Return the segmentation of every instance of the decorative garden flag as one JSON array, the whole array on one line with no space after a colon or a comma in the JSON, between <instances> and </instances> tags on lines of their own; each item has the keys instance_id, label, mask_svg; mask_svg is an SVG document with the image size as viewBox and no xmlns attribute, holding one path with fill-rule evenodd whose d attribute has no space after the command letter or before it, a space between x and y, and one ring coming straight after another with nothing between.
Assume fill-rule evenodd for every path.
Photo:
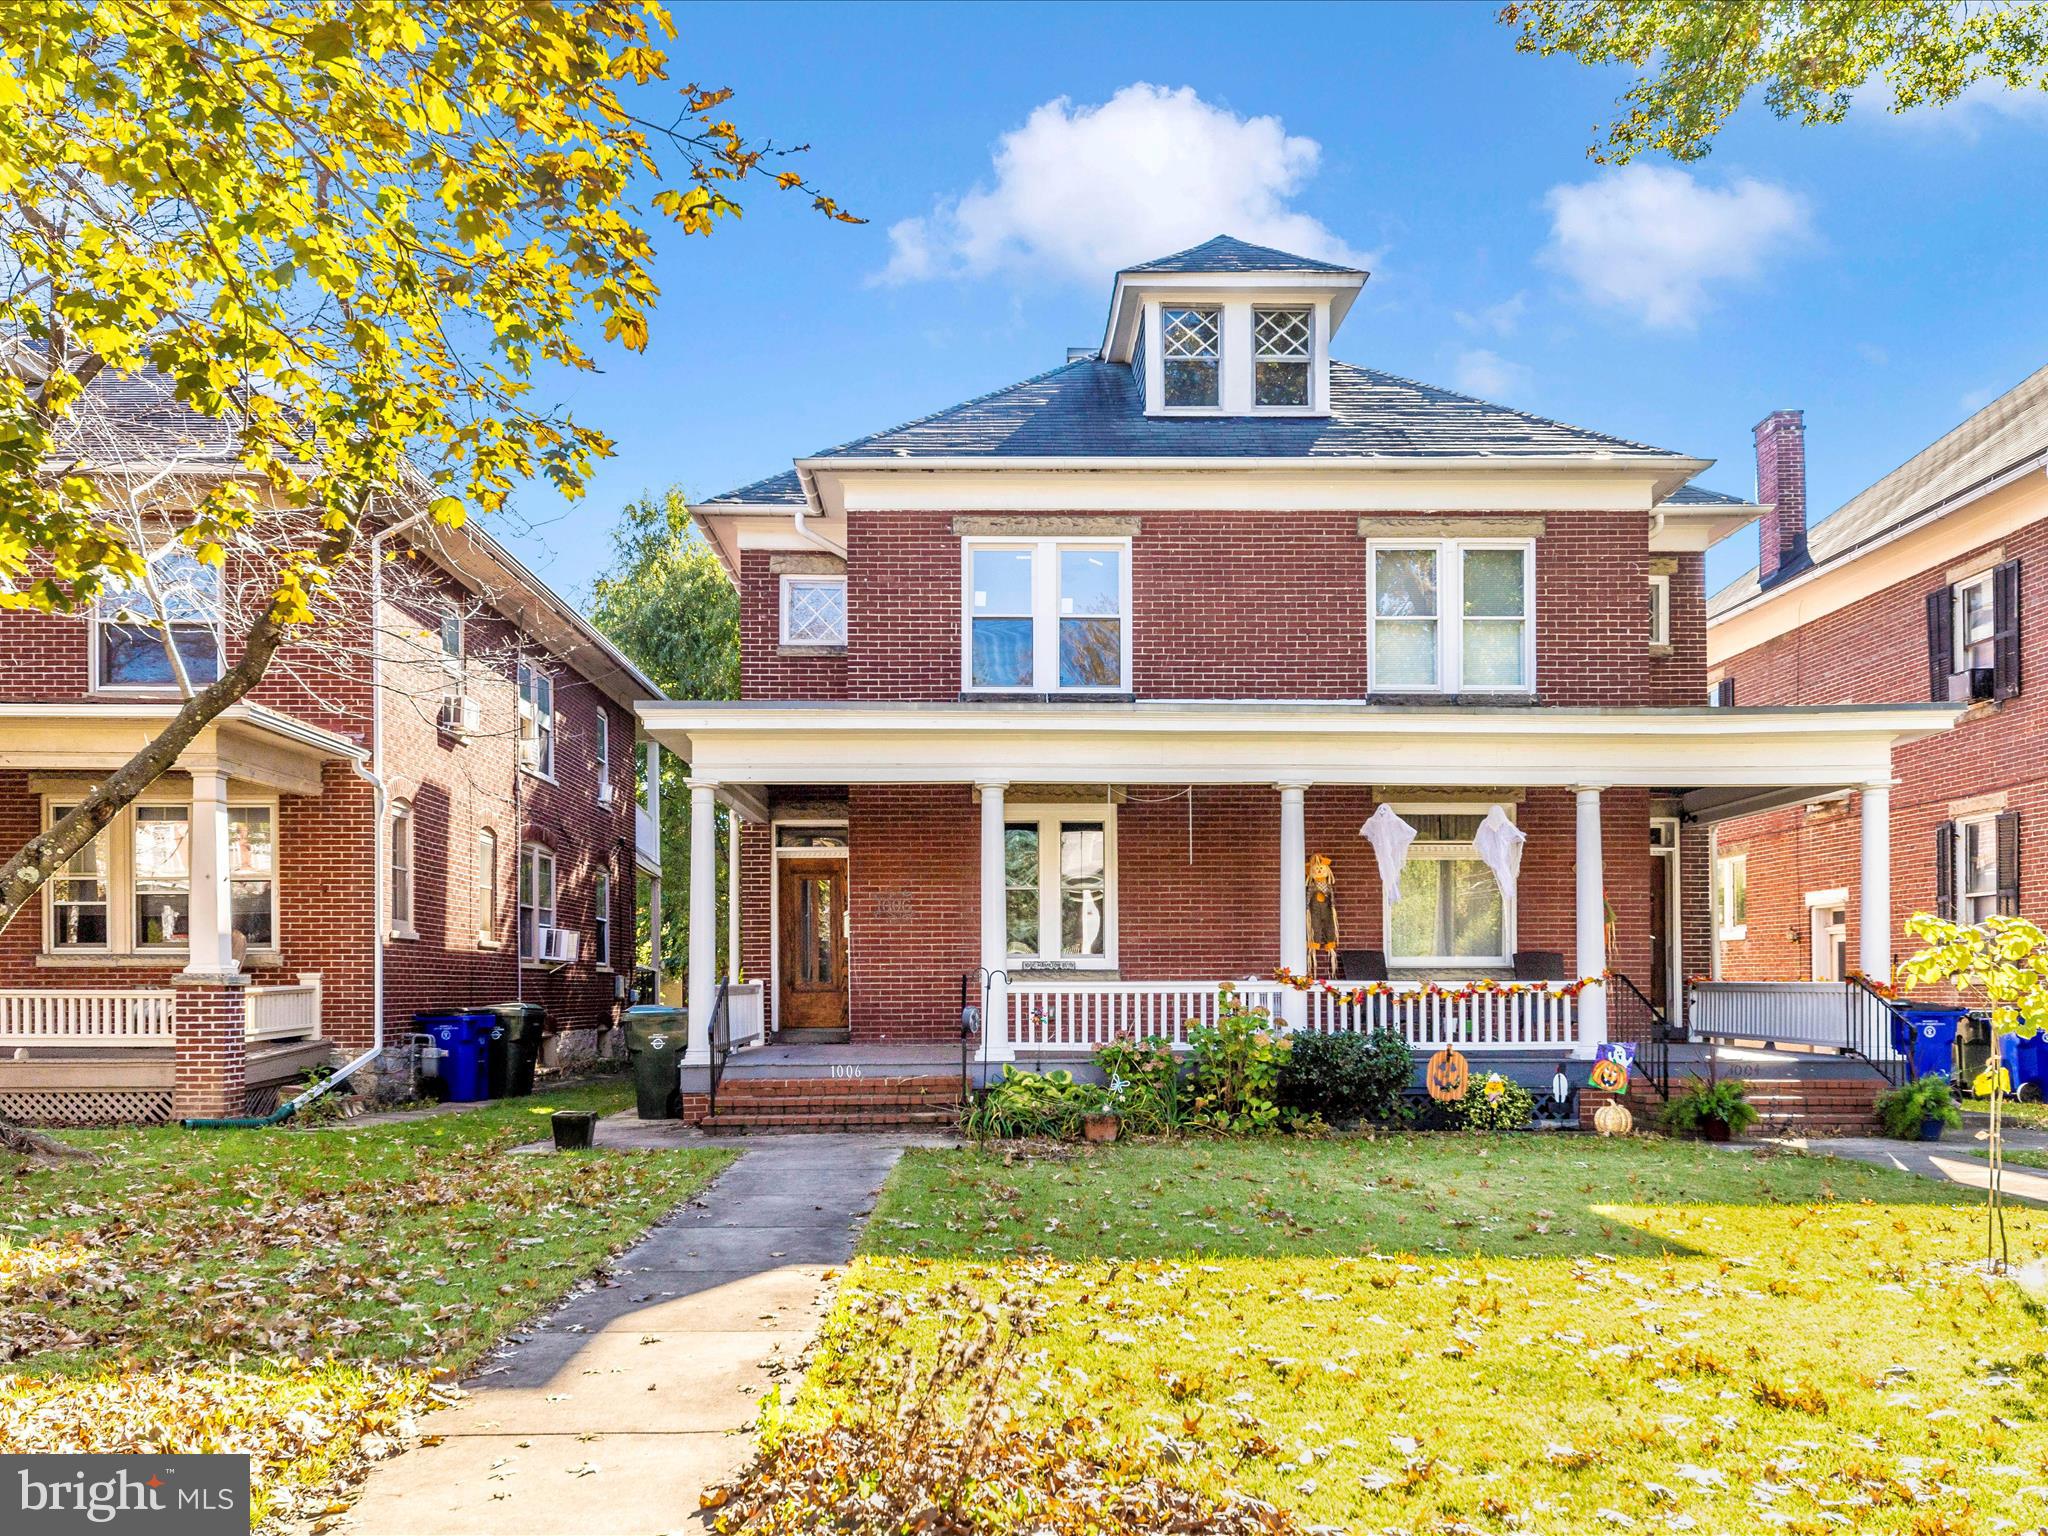
<instances>
[{"instance_id":1,"label":"decorative garden flag","mask_svg":"<svg viewBox=\"0 0 2048 1536\"><path fill-rule=\"evenodd\" d=\"M1414 827L1404 821L1388 804L1382 803L1361 829L1361 833L1374 848L1382 884L1389 902L1399 902L1401 895L1400 879L1410 846L1417 835Z\"/></svg>"},{"instance_id":2,"label":"decorative garden flag","mask_svg":"<svg viewBox=\"0 0 2048 1536\"><path fill-rule=\"evenodd\" d=\"M1514 824L1498 804L1489 810L1474 836L1473 845L1480 858L1495 874L1505 898L1512 900L1515 894L1526 834Z\"/></svg>"}]
</instances>

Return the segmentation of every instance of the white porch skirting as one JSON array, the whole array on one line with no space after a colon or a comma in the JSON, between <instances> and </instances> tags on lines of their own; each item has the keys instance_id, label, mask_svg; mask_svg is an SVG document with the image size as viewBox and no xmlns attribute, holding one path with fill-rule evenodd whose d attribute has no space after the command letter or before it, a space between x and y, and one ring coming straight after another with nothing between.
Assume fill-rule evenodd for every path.
<instances>
[{"instance_id":1,"label":"white porch skirting","mask_svg":"<svg viewBox=\"0 0 2048 1536\"><path fill-rule=\"evenodd\" d=\"M1283 1003L1291 999L1306 1007L1305 1031L1319 1033L1363 1032L1384 1028L1396 1031L1418 1053L1453 1045L1465 1051L1571 1049L1580 1042L1575 999L1561 993L1482 993L1456 998L1418 988L1368 995L1356 1003L1319 989L1301 995L1275 982L1235 982L1239 1001L1282 1018ZM1086 1054L1117 1039L1160 1039L1177 1048L1187 1047L1189 1030L1216 1023L1222 981L1148 982L1012 981L1007 988L1008 1043L1016 1054Z\"/></svg>"}]
</instances>

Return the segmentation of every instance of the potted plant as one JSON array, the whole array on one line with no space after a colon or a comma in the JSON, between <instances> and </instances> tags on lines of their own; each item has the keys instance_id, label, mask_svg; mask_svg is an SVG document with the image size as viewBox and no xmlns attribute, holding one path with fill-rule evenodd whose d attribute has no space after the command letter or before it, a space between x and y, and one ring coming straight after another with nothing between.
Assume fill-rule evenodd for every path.
<instances>
[{"instance_id":1,"label":"potted plant","mask_svg":"<svg viewBox=\"0 0 2048 1536\"><path fill-rule=\"evenodd\" d=\"M1939 1139L1944 1129L1960 1127L1962 1117L1948 1078L1937 1074L1894 1088L1878 1098L1874 1105L1881 1127L1893 1139L1934 1141Z\"/></svg>"},{"instance_id":2,"label":"potted plant","mask_svg":"<svg viewBox=\"0 0 2048 1536\"><path fill-rule=\"evenodd\" d=\"M1084 1139L1090 1143L1104 1144L1116 1142L1120 1133L1121 1117L1116 1107L1116 1094L1121 1085L1113 1082L1109 1091L1105 1093L1097 1107L1085 1111L1082 1116L1082 1130Z\"/></svg>"},{"instance_id":3,"label":"potted plant","mask_svg":"<svg viewBox=\"0 0 2048 1536\"><path fill-rule=\"evenodd\" d=\"M1725 1142L1755 1125L1760 1117L1756 1108L1748 1102L1746 1086L1741 1080L1730 1078L1695 1084L1676 1095L1665 1108L1662 1119L1666 1129L1683 1134L1696 1134L1711 1142Z\"/></svg>"}]
</instances>

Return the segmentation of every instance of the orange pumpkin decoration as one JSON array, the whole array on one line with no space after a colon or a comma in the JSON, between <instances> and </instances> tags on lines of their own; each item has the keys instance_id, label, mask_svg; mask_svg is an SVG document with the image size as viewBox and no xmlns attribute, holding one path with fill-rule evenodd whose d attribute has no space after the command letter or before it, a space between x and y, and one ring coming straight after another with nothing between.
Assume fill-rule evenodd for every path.
<instances>
[{"instance_id":1,"label":"orange pumpkin decoration","mask_svg":"<svg viewBox=\"0 0 2048 1536\"><path fill-rule=\"evenodd\" d=\"M1454 1048L1447 1047L1437 1051L1428 1061L1425 1076L1425 1086L1432 1099L1441 1102L1456 1102L1465 1096L1469 1081L1469 1065L1465 1056Z\"/></svg>"},{"instance_id":2,"label":"orange pumpkin decoration","mask_svg":"<svg viewBox=\"0 0 2048 1536\"><path fill-rule=\"evenodd\" d=\"M1595 1112L1593 1119L1596 1132L1603 1137L1626 1136L1632 1131L1633 1120L1630 1111L1618 1101L1610 1101Z\"/></svg>"},{"instance_id":3,"label":"orange pumpkin decoration","mask_svg":"<svg viewBox=\"0 0 2048 1536\"><path fill-rule=\"evenodd\" d=\"M1610 1058L1603 1058L1595 1063L1590 1074L1590 1086L1606 1092L1621 1093L1626 1091L1628 1078L1626 1072L1619 1063Z\"/></svg>"}]
</instances>

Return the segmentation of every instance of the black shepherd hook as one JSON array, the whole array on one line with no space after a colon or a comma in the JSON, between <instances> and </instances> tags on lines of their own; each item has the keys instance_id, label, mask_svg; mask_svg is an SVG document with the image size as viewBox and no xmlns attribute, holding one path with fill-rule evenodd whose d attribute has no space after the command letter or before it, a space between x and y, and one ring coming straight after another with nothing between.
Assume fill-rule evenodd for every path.
<instances>
[{"instance_id":1,"label":"black shepherd hook","mask_svg":"<svg viewBox=\"0 0 2048 1536\"><path fill-rule=\"evenodd\" d=\"M1007 986L1008 978L1006 970L983 967L962 975L961 983L961 1038L963 1098L967 1094L969 1042L979 1034L981 1045L982 1080L985 1087L986 1078L988 1031L988 1000L996 978L1001 977ZM974 984L980 982L980 1001L978 1006L972 1001Z\"/></svg>"}]
</instances>

